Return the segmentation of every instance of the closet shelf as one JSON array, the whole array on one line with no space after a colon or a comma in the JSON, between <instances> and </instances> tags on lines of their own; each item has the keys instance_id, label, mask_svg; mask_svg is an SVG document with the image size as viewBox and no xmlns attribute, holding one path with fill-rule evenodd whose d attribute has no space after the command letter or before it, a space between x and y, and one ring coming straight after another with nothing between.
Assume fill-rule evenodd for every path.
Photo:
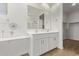
<instances>
[{"instance_id":1,"label":"closet shelf","mask_svg":"<svg viewBox=\"0 0 79 59\"><path fill-rule=\"evenodd\" d=\"M72 24L79 23L79 22L69 22L69 24Z\"/></svg>"}]
</instances>

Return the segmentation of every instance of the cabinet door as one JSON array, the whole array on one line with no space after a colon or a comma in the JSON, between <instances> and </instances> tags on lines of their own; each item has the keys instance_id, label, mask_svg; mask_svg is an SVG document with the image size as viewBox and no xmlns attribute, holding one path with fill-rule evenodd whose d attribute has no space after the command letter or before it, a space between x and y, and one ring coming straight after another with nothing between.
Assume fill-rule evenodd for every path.
<instances>
[{"instance_id":1,"label":"cabinet door","mask_svg":"<svg viewBox=\"0 0 79 59\"><path fill-rule=\"evenodd\" d=\"M57 46L57 37L54 37L53 39L53 43L51 44L53 44L52 48L56 48Z\"/></svg>"},{"instance_id":2,"label":"cabinet door","mask_svg":"<svg viewBox=\"0 0 79 59\"><path fill-rule=\"evenodd\" d=\"M23 39L11 40L8 41L9 53L8 51L9 55L15 56L16 55L21 55L27 53L29 54L30 48L30 39L28 38L29 39L25 38Z\"/></svg>"},{"instance_id":3,"label":"cabinet door","mask_svg":"<svg viewBox=\"0 0 79 59\"><path fill-rule=\"evenodd\" d=\"M41 54L42 54L48 51L48 42L47 38L42 38L41 41Z\"/></svg>"},{"instance_id":4,"label":"cabinet door","mask_svg":"<svg viewBox=\"0 0 79 59\"><path fill-rule=\"evenodd\" d=\"M55 48L56 48L56 40L57 42L56 38L52 37L53 38L49 38L48 43L48 49L51 50Z\"/></svg>"},{"instance_id":5,"label":"cabinet door","mask_svg":"<svg viewBox=\"0 0 79 59\"><path fill-rule=\"evenodd\" d=\"M40 47L41 43L41 40L39 39L35 39L33 45L34 43L33 48L33 54L34 56L41 55L41 52L40 54L41 50L41 45Z\"/></svg>"},{"instance_id":6,"label":"cabinet door","mask_svg":"<svg viewBox=\"0 0 79 59\"><path fill-rule=\"evenodd\" d=\"M9 51L8 41L0 41L0 56L10 56Z\"/></svg>"}]
</instances>

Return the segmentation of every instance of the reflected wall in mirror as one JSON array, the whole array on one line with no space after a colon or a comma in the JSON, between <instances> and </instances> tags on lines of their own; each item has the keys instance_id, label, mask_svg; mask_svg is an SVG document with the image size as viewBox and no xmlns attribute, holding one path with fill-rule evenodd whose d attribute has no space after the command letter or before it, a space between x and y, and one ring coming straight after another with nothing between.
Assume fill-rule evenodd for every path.
<instances>
[{"instance_id":1,"label":"reflected wall in mirror","mask_svg":"<svg viewBox=\"0 0 79 59\"><path fill-rule=\"evenodd\" d=\"M28 5L28 20L27 25L28 29L44 29L44 15L43 10L32 6Z\"/></svg>"},{"instance_id":2,"label":"reflected wall in mirror","mask_svg":"<svg viewBox=\"0 0 79 59\"><path fill-rule=\"evenodd\" d=\"M0 15L7 15L7 3L0 3Z\"/></svg>"}]
</instances>

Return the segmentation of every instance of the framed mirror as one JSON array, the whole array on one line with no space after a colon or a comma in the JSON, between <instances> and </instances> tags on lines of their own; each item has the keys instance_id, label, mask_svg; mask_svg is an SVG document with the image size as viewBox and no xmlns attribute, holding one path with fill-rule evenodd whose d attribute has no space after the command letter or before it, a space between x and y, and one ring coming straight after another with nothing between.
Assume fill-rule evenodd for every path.
<instances>
[{"instance_id":1,"label":"framed mirror","mask_svg":"<svg viewBox=\"0 0 79 59\"><path fill-rule=\"evenodd\" d=\"M43 10L36 7L35 7L28 5L28 17L27 28L30 29L44 29L45 25L44 27L44 11Z\"/></svg>"}]
</instances>

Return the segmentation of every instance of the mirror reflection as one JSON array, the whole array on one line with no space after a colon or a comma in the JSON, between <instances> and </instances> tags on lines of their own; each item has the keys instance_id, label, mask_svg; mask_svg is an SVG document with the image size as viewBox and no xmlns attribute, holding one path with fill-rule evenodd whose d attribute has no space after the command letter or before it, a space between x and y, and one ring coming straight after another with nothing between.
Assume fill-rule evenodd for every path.
<instances>
[{"instance_id":1,"label":"mirror reflection","mask_svg":"<svg viewBox=\"0 0 79 59\"><path fill-rule=\"evenodd\" d=\"M45 25L44 27L44 13L42 9L36 8L32 6L28 6L28 29L44 29Z\"/></svg>"}]
</instances>

